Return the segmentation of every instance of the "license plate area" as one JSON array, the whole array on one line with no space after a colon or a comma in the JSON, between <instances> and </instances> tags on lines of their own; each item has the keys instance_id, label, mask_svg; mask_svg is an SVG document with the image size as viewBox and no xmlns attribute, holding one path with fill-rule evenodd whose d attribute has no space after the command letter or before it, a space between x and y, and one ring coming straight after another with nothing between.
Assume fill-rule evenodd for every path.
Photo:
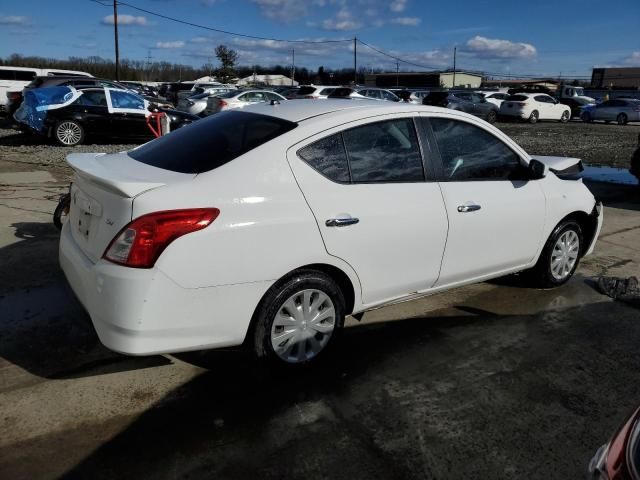
<instances>
[{"instance_id":1,"label":"license plate area","mask_svg":"<svg viewBox=\"0 0 640 480\"><path fill-rule=\"evenodd\" d=\"M78 188L76 188L72 195L72 201L74 209L77 214L75 220L75 227L78 233L86 240L88 240L91 232L91 227L94 218L99 218L102 213L101 205L97 201L86 194Z\"/></svg>"}]
</instances>

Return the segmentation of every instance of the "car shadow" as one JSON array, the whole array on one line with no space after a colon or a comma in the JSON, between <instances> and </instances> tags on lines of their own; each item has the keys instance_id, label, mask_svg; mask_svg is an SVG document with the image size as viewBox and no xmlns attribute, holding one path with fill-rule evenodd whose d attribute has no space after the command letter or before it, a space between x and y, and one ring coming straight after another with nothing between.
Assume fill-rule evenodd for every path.
<instances>
[{"instance_id":1,"label":"car shadow","mask_svg":"<svg viewBox=\"0 0 640 480\"><path fill-rule=\"evenodd\" d=\"M86 313L69 288L58 263L58 244L59 232L51 223L20 222L12 224L18 241L0 249L1 274L0 279L0 368L14 364L33 375L46 378L74 378L156 366L171 363L166 357L158 356L140 358L121 355L110 351L101 345ZM16 378L14 387L23 382L29 382L29 378Z\"/></svg>"},{"instance_id":2,"label":"car shadow","mask_svg":"<svg viewBox=\"0 0 640 480\"><path fill-rule=\"evenodd\" d=\"M221 351L181 356L206 360L209 370L174 390L61 477L66 479L165 478L213 478L236 479L326 478L351 480L363 478L498 478L508 470L516 478L529 478L542 474L540 459L527 453L529 444L544 444L552 451L566 441L562 456L542 462L564 478L584 467L592 448L605 441L622 405L623 410L637 401L634 393L606 374L611 366L609 353L623 348L611 328L631 325L635 313L618 306L602 303L531 315L503 316L480 310L466 312L472 315L416 318L348 328L335 351L316 366L287 371L257 363L241 352ZM628 359L619 365L626 375L635 375L636 361ZM578 416L593 419L578 429L573 428ZM634 339L624 340L624 349L633 349ZM486 332L501 332L496 338Z\"/></svg>"},{"instance_id":3,"label":"car shadow","mask_svg":"<svg viewBox=\"0 0 640 480\"><path fill-rule=\"evenodd\" d=\"M67 147L61 146L44 136L38 135L34 133L24 132L16 129L14 135L6 135L0 138L0 146L14 147L25 146L37 146L46 145L51 148L64 148L68 149L74 147ZM154 138L151 135L148 139L135 139L116 137L88 137L84 145L120 145L124 144L131 145L135 145L142 144Z\"/></svg>"}]
</instances>

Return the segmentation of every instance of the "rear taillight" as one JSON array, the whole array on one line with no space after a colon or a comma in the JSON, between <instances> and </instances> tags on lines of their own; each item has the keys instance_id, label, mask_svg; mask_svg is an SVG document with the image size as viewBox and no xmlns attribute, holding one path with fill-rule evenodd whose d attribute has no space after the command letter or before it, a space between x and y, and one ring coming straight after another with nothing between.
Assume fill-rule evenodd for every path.
<instances>
[{"instance_id":1,"label":"rear taillight","mask_svg":"<svg viewBox=\"0 0 640 480\"><path fill-rule=\"evenodd\" d=\"M220 107L224 107L228 106L228 103L225 101L221 99L218 100L218 104Z\"/></svg>"},{"instance_id":2,"label":"rear taillight","mask_svg":"<svg viewBox=\"0 0 640 480\"><path fill-rule=\"evenodd\" d=\"M308 96L304 96L303 98L308 99L316 99L316 97L309 95Z\"/></svg>"},{"instance_id":3,"label":"rear taillight","mask_svg":"<svg viewBox=\"0 0 640 480\"><path fill-rule=\"evenodd\" d=\"M22 93L20 92L8 92L6 95L9 101L13 102L18 101L22 98Z\"/></svg>"},{"instance_id":4,"label":"rear taillight","mask_svg":"<svg viewBox=\"0 0 640 480\"><path fill-rule=\"evenodd\" d=\"M134 220L122 229L111 242L104 253L103 258L117 264L138 268L151 268L165 248L174 240L186 234L203 229L212 223L218 216L220 212L218 208L198 208L194 209L163 211L144 215Z\"/></svg>"}]
</instances>

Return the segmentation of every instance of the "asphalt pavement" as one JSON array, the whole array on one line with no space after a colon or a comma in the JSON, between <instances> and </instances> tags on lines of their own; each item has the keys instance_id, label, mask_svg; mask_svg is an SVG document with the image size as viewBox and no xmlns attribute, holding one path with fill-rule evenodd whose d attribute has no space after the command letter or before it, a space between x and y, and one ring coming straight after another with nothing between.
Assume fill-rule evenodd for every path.
<instances>
[{"instance_id":1,"label":"asphalt pavement","mask_svg":"<svg viewBox=\"0 0 640 480\"><path fill-rule=\"evenodd\" d=\"M557 290L532 290L524 287L517 276L481 284L370 312L359 322L351 318L335 353L315 368L286 372L265 368L239 349L146 357L127 357L108 351L99 342L87 318L70 293L57 264L57 232L50 221L56 200L69 183L68 171L3 148L0 141L0 430L0 479L218 478L223 479L369 479L582 478L589 458L640 400L637 381L640 364L640 311L597 293L592 284L597 275L640 275L640 194L637 188L592 183L591 187L605 202L605 225L594 255L584 260L575 278Z\"/></svg>"}]
</instances>

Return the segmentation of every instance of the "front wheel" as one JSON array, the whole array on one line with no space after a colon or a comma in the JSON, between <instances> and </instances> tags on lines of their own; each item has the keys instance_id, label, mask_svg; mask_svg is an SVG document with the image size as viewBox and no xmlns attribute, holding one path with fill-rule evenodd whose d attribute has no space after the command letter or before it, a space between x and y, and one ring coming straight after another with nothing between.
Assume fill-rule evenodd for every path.
<instances>
[{"instance_id":1,"label":"front wheel","mask_svg":"<svg viewBox=\"0 0 640 480\"><path fill-rule=\"evenodd\" d=\"M619 126L620 125L626 125L626 124L628 121L626 114L622 113L617 116L616 120Z\"/></svg>"},{"instance_id":2,"label":"front wheel","mask_svg":"<svg viewBox=\"0 0 640 480\"><path fill-rule=\"evenodd\" d=\"M533 285L540 288L551 288L559 286L567 282L574 274L578 266L582 249L583 237L580 225L573 220L565 220L559 224L548 239L535 267L529 272Z\"/></svg>"},{"instance_id":3,"label":"front wheel","mask_svg":"<svg viewBox=\"0 0 640 480\"><path fill-rule=\"evenodd\" d=\"M570 120L571 116L571 115L570 111L566 110L568 111L564 111L560 119L561 123L566 123Z\"/></svg>"},{"instance_id":4,"label":"front wheel","mask_svg":"<svg viewBox=\"0 0 640 480\"><path fill-rule=\"evenodd\" d=\"M492 110L487 114L487 118L486 121L491 124L495 123L497 119L497 113L493 110Z\"/></svg>"},{"instance_id":5,"label":"front wheel","mask_svg":"<svg viewBox=\"0 0 640 480\"><path fill-rule=\"evenodd\" d=\"M53 134L55 141L62 146L74 146L82 143L85 135L84 130L81 124L72 120L66 120L56 123Z\"/></svg>"},{"instance_id":6,"label":"front wheel","mask_svg":"<svg viewBox=\"0 0 640 480\"><path fill-rule=\"evenodd\" d=\"M539 119L539 115L538 111L534 110L530 115L528 120L529 122L529 123L533 124L537 123Z\"/></svg>"},{"instance_id":7,"label":"front wheel","mask_svg":"<svg viewBox=\"0 0 640 480\"><path fill-rule=\"evenodd\" d=\"M258 310L253 333L253 350L257 356L280 365L302 365L314 361L332 346L344 324L345 310L345 300L341 290L331 278L322 272L311 270L301 270L273 286L264 297Z\"/></svg>"},{"instance_id":8,"label":"front wheel","mask_svg":"<svg viewBox=\"0 0 640 480\"><path fill-rule=\"evenodd\" d=\"M66 223L69 214L70 206L70 194L66 194L61 197L53 215L53 222L57 229L61 230L64 223Z\"/></svg>"}]
</instances>

